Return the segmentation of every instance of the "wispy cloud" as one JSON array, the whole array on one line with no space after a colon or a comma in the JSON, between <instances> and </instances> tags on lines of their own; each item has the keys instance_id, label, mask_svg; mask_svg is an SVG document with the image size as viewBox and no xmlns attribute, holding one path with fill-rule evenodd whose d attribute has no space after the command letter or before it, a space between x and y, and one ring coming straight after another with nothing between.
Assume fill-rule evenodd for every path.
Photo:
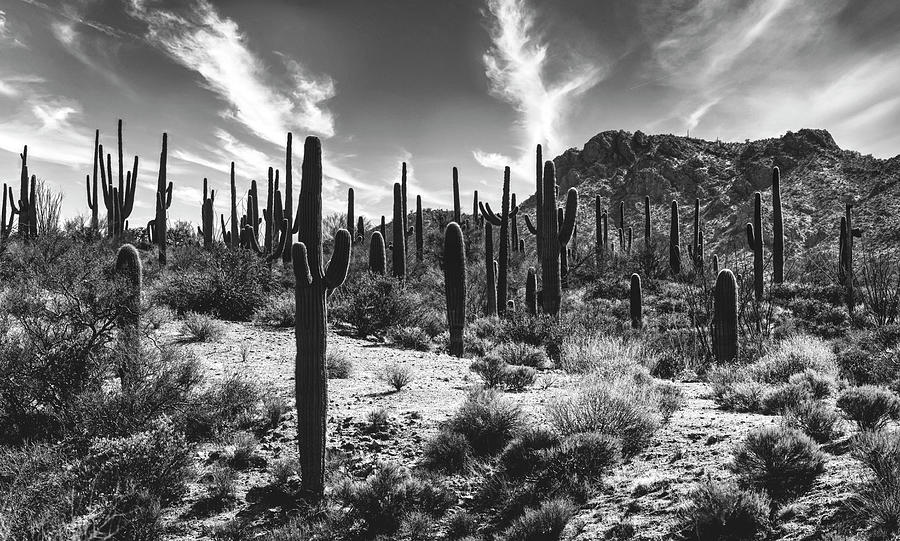
<instances>
[{"instance_id":1,"label":"wispy cloud","mask_svg":"<svg viewBox=\"0 0 900 541\"><path fill-rule=\"evenodd\" d=\"M288 130L308 130L327 137L334 135L333 116L322 103L334 95L334 83L328 76L314 76L302 68L300 64L282 55L288 72L289 83L275 81L257 55L249 48L246 37L234 21L221 16L207 0L196 0L178 13L164 9L151 0L131 0L129 13L146 24L148 41L182 66L199 74L205 86L226 102L227 108L221 113L227 118L235 120L257 136L272 143L281 144Z\"/></svg>"},{"instance_id":2,"label":"wispy cloud","mask_svg":"<svg viewBox=\"0 0 900 541\"><path fill-rule=\"evenodd\" d=\"M573 58L552 58L548 45L535 27L536 13L522 0L486 0L491 23L490 28L492 47L482 58L492 94L511 104L520 115L519 122L522 132L520 150L528 156L536 144L541 143L556 151L562 148L560 124L573 99L595 86L604 76L604 68L596 64L578 61ZM512 162L498 154L478 150L474 158L485 167L496 167L501 161ZM571 67L562 71L556 80L549 80L547 73L555 61ZM516 159L521 162L523 168L525 159Z\"/></svg>"},{"instance_id":3,"label":"wispy cloud","mask_svg":"<svg viewBox=\"0 0 900 541\"><path fill-rule=\"evenodd\" d=\"M103 44L92 43L77 28L77 24L86 24L83 20L72 17L54 21L50 25L52 35L62 46L65 51L87 67L96 72L119 89L133 96L133 92L118 75L116 69L107 65L113 61L106 53L110 48L118 49L117 43L104 38Z\"/></svg>"},{"instance_id":4,"label":"wispy cloud","mask_svg":"<svg viewBox=\"0 0 900 541\"><path fill-rule=\"evenodd\" d=\"M68 99L36 93L30 95L20 103L13 115L4 119L3 128L0 132L0 149L17 154L21 152L24 145L29 145L29 157L54 163L74 167L83 165L89 161L94 140L72 122L81 116L81 107L79 103Z\"/></svg>"}]
</instances>

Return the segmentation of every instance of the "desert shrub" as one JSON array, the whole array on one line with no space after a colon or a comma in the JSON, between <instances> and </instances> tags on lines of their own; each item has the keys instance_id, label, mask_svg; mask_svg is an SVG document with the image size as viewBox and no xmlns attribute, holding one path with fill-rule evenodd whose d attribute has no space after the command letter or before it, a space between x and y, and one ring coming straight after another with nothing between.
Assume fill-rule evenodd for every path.
<instances>
[{"instance_id":1,"label":"desert shrub","mask_svg":"<svg viewBox=\"0 0 900 541\"><path fill-rule=\"evenodd\" d=\"M707 479L698 484L689 494L687 503L678 510L684 539L696 541L748 541L756 538L770 528L769 516L771 504L769 499L765 494L752 490L743 489L733 482Z\"/></svg>"},{"instance_id":2,"label":"desert shrub","mask_svg":"<svg viewBox=\"0 0 900 541\"><path fill-rule=\"evenodd\" d=\"M434 531L436 527L435 521L431 516L419 511L413 511L405 516L402 521L398 530L398 538L404 541L429 541L435 538Z\"/></svg>"},{"instance_id":3,"label":"desert shrub","mask_svg":"<svg viewBox=\"0 0 900 541\"><path fill-rule=\"evenodd\" d=\"M235 486L236 476L234 470L228 467L216 466L203 477L207 488L207 501L213 504L221 505L233 499L235 495Z\"/></svg>"},{"instance_id":4,"label":"desert shrub","mask_svg":"<svg viewBox=\"0 0 900 541\"><path fill-rule=\"evenodd\" d=\"M334 349L330 349L326 351L326 370L328 379L348 379L352 373L352 362L348 354L342 351Z\"/></svg>"},{"instance_id":5,"label":"desert shrub","mask_svg":"<svg viewBox=\"0 0 900 541\"><path fill-rule=\"evenodd\" d=\"M723 409L741 412L756 412L762 410L762 400L766 389L765 385L750 379L747 372L735 366L713 367L707 374L707 379L711 387L713 400Z\"/></svg>"},{"instance_id":6,"label":"desert shrub","mask_svg":"<svg viewBox=\"0 0 900 541\"><path fill-rule=\"evenodd\" d=\"M772 415L782 414L786 409L788 409L813 399L812 395L807 387L803 385L796 385L788 383L788 384L775 385L768 388L764 391L762 401L762 412Z\"/></svg>"},{"instance_id":7,"label":"desert shrub","mask_svg":"<svg viewBox=\"0 0 900 541\"><path fill-rule=\"evenodd\" d=\"M214 437L252 417L259 405L261 393L257 385L237 374L230 374L222 382L211 385L190 402L187 408L176 416L176 420L190 439L195 441Z\"/></svg>"},{"instance_id":8,"label":"desert shrub","mask_svg":"<svg viewBox=\"0 0 900 541\"><path fill-rule=\"evenodd\" d=\"M812 369L808 369L803 372L792 375L789 379L790 385L797 385L805 387L813 399L820 400L829 397L838 384L832 376L822 374Z\"/></svg>"},{"instance_id":9,"label":"desert shrub","mask_svg":"<svg viewBox=\"0 0 900 541\"><path fill-rule=\"evenodd\" d=\"M469 369L480 376L483 382L485 387L494 388L501 386L504 382L504 378L506 365L499 355L492 353L488 354L472 362Z\"/></svg>"},{"instance_id":10,"label":"desert shrub","mask_svg":"<svg viewBox=\"0 0 900 541\"><path fill-rule=\"evenodd\" d=\"M871 537L877 539L887 539L894 538L900 530L900 438L897 433L882 430L875 432L864 432L856 438L853 454L873 474L861 487L851 501L852 509L869 525Z\"/></svg>"},{"instance_id":11,"label":"desert shrub","mask_svg":"<svg viewBox=\"0 0 900 541\"><path fill-rule=\"evenodd\" d=\"M446 535L448 540L453 541L461 540L470 537L474 537L477 532L479 524L478 518L463 510L452 514L447 521L447 526Z\"/></svg>"},{"instance_id":12,"label":"desert shrub","mask_svg":"<svg viewBox=\"0 0 900 541\"><path fill-rule=\"evenodd\" d=\"M572 396L558 399L548 404L547 411L550 422L561 434L566 435L584 432L595 432L621 438L623 457L631 457L637 454L649 443L661 424L662 418L656 397L647 389L625 380L609 382L601 380L582 388Z\"/></svg>"},{"instance_id":13,"label":"desert shrub","mask_svg":"<svg viewBox=\"0 0 900 541\"><path fill-rule=\"evenodd\" d=\"M348 514L362 524L362 529L367 535L390 534L396 532L405 518L413 512L421 512L433 517L440 517L453 505L457 503L456 495L439 481L433 478L425 479L411 475L395 464L380 464L372 475L362 481L346 481L336 488L334 493L335 499L348 508Z\"/></svg>"},{"instance_id":14,"label":"desert shrub","mask_svg":"<svg viewBox=\"0 0 900 541\"><path fill-rule=\"evenodd\" d=\"M382 334L392 327L411 323L413 311L416 305L412 292L404 288L398 280L392 277L376 275L369 273L359 273L337 290L329 301L329 313L335 320L344 322L355 327L359 337L365 337L374 334Z\"/></svg>"},{"instance_id":15,"label":"desert shrub","mask_svg":"<svg viewBox=\"0 0 900 541\"><path fill-rule=\"evenodd\" d=\"M167 305L179 313L194 312L210 314L222 319L232 321L249 321L254 313L266 303L268 293L274 285L271 273L265 262L250 250L234 250L222 247L210 252L197 253L182 264L175 264L158 283L153 297L156 301ZM178 260L186 251L178 250L174 259Z\"/></svg>"},{"instance_id":16,"label":"desert shrub","mask_svg":"<svg viewBox=\"0 0 900 541\"><path fill-rule=\"evenodd\" d=\"M678 386L671 382L661 382L654 385L654 389L658 399L658 406L664 423L668 423L675 412L683 408L686 403L686 399L684 394Z\"/></svg>"},{"instance_id":17,"label":"desert shrub","mask_svg":"<svg viewBox=\"0 0 900 541\"><path fill-rule=\"evenodd\" d=\"M535 369L528 366L511 366L507 365L503 372L503 384L508 391L515 392L521 392L534 383L536 379L536 373Z\"/></svg>"},{"instance_id":18,"label":"desert shrub","mask_svg":"<svg viewBox=\"0 0 900 541\"><path fill-rule=\"evenodd\" d=\"M543 465L546 455L543 451L559 446L560 438L557 433L542 426L525 428L512 440L505 446L499 457L498 463L502 472L512 478L520 478L527 475L531 475L538 467Z\"/></svg>"},{"instance_id":19,"label":"desert shrub","mask_svg":"<svg viewBox=\"0 0 900 541\"><path fill-rule=\"evenodd\" d=\"M290 408L290 406L287 400L280 396L270 395L263 398L263 408L265 415L267 426L273 429L279 425L284 415Z\"/></svg>"},{"instance_id":20,"label":"desert shrub","mask_svg":"<svg viewBox=\"0 0 900 541\"><path fill-rule=\"evenodd\" d=\"M519 518L515 520L511 526L499 535L498 539L506 541L551 541L560 539L563 530L576 511L574 504L566 499L553 499L542 504L539 508L529 509Z\"/></svg>"},{"instance_id":21,"label":"desert shrub","mask_svg":"<svg viewBox=\"0 0 900 541\"><path fill-rule=\"evenodd\" d=\"M514 365L530 367L538 369L544 369L549 367L550 363L545 351L542 347L534 346L526 343L514 342L505 342L498 346L496 352L504 362L510 365Z\"/></svg>"},{"instance_id":22,"label":"desert shrub","mask_svg":"<svg viewBox=\"0 0 900 541\"><path fill-rule=\"evenodd\" d=\"M143 319L152 329L157 330L174 319L174 315L171 309L165 306L152 305L143 313Z\"/></svg>"},{"instance_id":23,"label":"desert shrub","mask_svg":"<svg viewBox=\"0 0 900 541\"><path fill-rule=\"evenodd\" d=\"M229 466L236 469L241 470L248 468L252 463L258 443L257 439L253 435L246 432L237 432L231 436L226 452L224 455Z\"/></svg>"},{"instance_id":24,"label":"desert shrub","mask_svg":"<svg viewBox=\"0 0 900 541\"><path fill-rule=\"evenodd\" d=\"M607 379L612 379L641 367L652 373L658 361L658 357L640 342L636 341L628 341L597 334L579 335L566 336L562 341L559 366L568 372L577 373L595 373Z\"/></svg>"},{"instance_id":25,"label":"desert shrub","mask_svg":"<svg viewBox=\"0 0 900 541\"><path fill-rule=\"evenodd\" d=\"M548 315L544 314L533 316L523 312L515 312L507 317L499 331L499 336L492 337L493 341L503 343L524 344L543 348L550 359L560 359L560 349L563 338L567 333L565 324Z\"/></svg>"},{"instance_id":26,"label":"desert shrub","mask_svg":"<svg viewBox=\"0 0 900 541\"><path fill-rule=\"evenodd\" d=\"M186 483L192 472L192 449L183 436L175 431L172 423L163 417L149 430L121 438L98 438L93 441L81 466L82 474L93 490L100 494L116 495L122 487L131 486L144 488L163 505L177 501L186 491Z\"/></svg>"},{"instance_id":27,"label":"desert shrub","mask_svg":"<svg viewBox=\"0 0 900 541\"><path fill-rule=\"evenodd\" d=\"M425 445L422 464L426 469L451 474L467 471L471 467L472 459L472 452L470 444L466 437L458 433L447 430L440 430L437 435L430 439Z\"/></svg>"},{"instance_id":28,"label":"desert shrub","mask_svg":"<svg viewBox=\"0 0 900 541\"><path fill-rule=\"evenodd\" d=\"M798 298L788 302L787 306L791 311L799 328L814 335L829 339L841 336L847 332L850 319L846 310L843 306L817 299L805 298Z\"/></svg>"},{"instance_id":29,"label":"desert shrub","mask_svg":"<svg viewBox=\"0 0 900 541\"><path fill-rule=\"evenodd\" d=\"M496 390L480 389L471 392L452 418L447 421L447 429L462 435L467 439L475 456L493 455L499 452L512 439L523 423L523 413L517 405L503 398Z\"/></svg>"},{"instance_id":30,"label":"desert shrub","mask_svg":"<svg viewBox=\"0 0 900 541\"><path fill-rule=\"evenodd\" d=\"M765 491L773 500L783 500L806 492L824 470L824 456L812 439L798 430L782 426L765 426L752 431L735 450L733 462L730 467L748 486Z\"/></svg>"},{"instance_id":31,"label":"desert shrub","mask_svg":"<svg viewBox=\"0 0 900 541\"><path fill-rule=\"evenodd\" d=\"M88 523L88 527L96 539L116 539L153 540L161 538L163 533L162 506L159 499L145 488L129 484L125 486L104 504L98 517Z\"/></svg>"},{"instance_id":32,"label":"desert shrub","mask_svg":"<svg viewBox=\"0 0 900 541\"><path fill-rule=\"evenodd\" d=\"M840 375L857 385L874 384L885 384L893 380L900 371L900 351L896 348L900 341L900 325L890 325L873 329L869 329L852 332L838 348L838 364L840 368Z\"/></svg>"},{"instance_id":33,"label":"desert shrub","mask_svg":"<svg viewBox=\"0 0 900 541\"><path fill-rule=\"evenodd\" d=\"M189 312L184 315L182 332L192 341L203 342L217 341L223 335L225 330L223 325L218 321L204 314Z\"/></svg>"},{"instance_id":34,"label":"desert shrub","mask_svg":"<svg viewBox=\"0 0 900 541\"><path fill-rule=\"evenodd\" d=\"M428 351L430 348L431 340L427 333L421 328L417 326L398 326L389 329L388 336L389 340L395 345L405 349L410 349L420 351Z\"/></svg>"},{"instance_id":35,"label":"desert shrub","mask_svg":"<svg viewBox=\"0 0 900 541\"><path fill-rule=\"evenodd\" d=\"M856 422L862 430L870 430L879 428L889 421L900 419L900 399L892 392L885 388L869 385L847 388L838 397L836 404L846 415L850 419Z\"/></svg>"},{"instance_id":36,"label":"desert shrub","mask_svg":"<svg viewBox=\"0 0 900 541\"><path fill-rule=\"evenodd\" d=\"M398 392L411 382L413 378L413 374L409 367L395 363L391 363L383 368L379 373L379 378L392 387Z\"/></svg>"},{"instance_id":37,"label":"desert shrub","mask_svg":"<svg viewBox=\"0 0 900 541\"><path fill-rule=\"evenodd\" d=\"M38 539L44 534L62 530L71 517L71 512L75 504L73 498L76 485L76 478L72 469L60 467L72 460L62 448L45 444L29 444L17 448L0 446L0 537L11 538L14 531L23 538Z\"/></svg>"},{"instance_id":38,"label":"desert shrub","mask_svg":"<svg viewBox=\"0 0 900 541\"><path fill-rule=\"evenodd\" d=\"M610 472L621 456L620 442L618 438L595 432L573 434L562 439L559 445L543 451L546 456L544 460L548 464L549 474L554 477L561 477L565 476L575 478L569 483L582 482L594 482Z\"/></svg>"},{"instance_id":39,"label":"desert shrub","mask_svg":"<svg viewBox=\"0 0 900 541\"><path fill-rule=\"evenodd\" d=\"M275 485L279 487L285 487L290 479L292 477L298 474L299 470L299 465L297 459L285 458L275 460L270 470Z\"/></svg>"},{"instance_id":40,"label":"desert shrub","mask_svg":"<svg viewBox=\"0 0 900 541\"><path fill-rule=\"evenodd\" d=\"M819 444L829 442L838 435L838 426L841 421L840 415L828 406L820 402L808 400L794 405L787 409L784 415L784 423L788 426L801 430Z\"/></svg>"},{"instance_id":41,"label":"desert shrub","mask_svg":"<svg viewBox=\"0 0 900 541\"><path fill-rule=\"evenodd\" d=\"M254 318L257 323L277 327L293 327L295 324L295 299L293 294L289 293L285 293L269 297L259 308L256 312Z\"/></svg>"},{"instance_id":42,"label":"desert shrub","mask_svg":"<svg viewBox=\"0 0 900 541\"><path fill-rule=\"evenodd\" d=\"M799 335L782 340L773 351L748 367L748 372L752 379L768 384L787 383L792 375L803 372L809 368L822 374L833 375L837 373L836 357L827 343L820 339L808 336Z\"/></svg>"},{"instance_id":43,"label":"desert shrub","mask_svg":"<svg viewBox=\"0 0 900 541\"><path fill-rule=\"evenodd\" d=\"M366 430L370 432L379 432L383 431L389 427L391 423L390 415L386 408L382 407L378 407L370 411L366 416Z\"/></svg>"}]
</instances>

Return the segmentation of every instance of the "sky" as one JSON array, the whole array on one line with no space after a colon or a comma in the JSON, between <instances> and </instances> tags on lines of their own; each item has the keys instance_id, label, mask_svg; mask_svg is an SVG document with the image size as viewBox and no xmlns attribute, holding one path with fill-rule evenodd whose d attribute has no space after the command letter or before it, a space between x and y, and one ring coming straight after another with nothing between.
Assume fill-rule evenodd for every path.
<instances>
[{"instance_id":1,"label":"sky","mask_svg":"<svg viewBox=\"0 0 900 541\"><path fill-rule=\"evenodd\" d=\"M348 187L355 189L356 211L375 222L391 214L392 184L399 180L401 161L409 162L409 196L421 195L426 208L451 206L451 167L459 167L463 201L471 201L473 189L489 201L499 200L503 166L512 167L513 192L533 192L534 146L543 143L545 157L555 156L605 130L620 129L735 141L772 137L803 128L827 128L841 147L884 158L900 154L900 1L883 0L253 0L0 0L0 181L18 182L21 146L28 144L30 170L64 194L63 215L88 214L84 183L92 166L94 129L108 149L115 149L116 120L123 118L126 165L136 153L141 158L132 226L146 222L152 214L162 132L168 132L168 177L175 185L170 219L199 222L203 177L217 190L216 212L226 212L229 162L235 162L239 192L245 192L251 179L264 180L269 165L283 170L286 132L294 133L294 194L298 194L303 137L314 134L323 140L325 212L344 211Z\"/></svg>"}]
</instances>

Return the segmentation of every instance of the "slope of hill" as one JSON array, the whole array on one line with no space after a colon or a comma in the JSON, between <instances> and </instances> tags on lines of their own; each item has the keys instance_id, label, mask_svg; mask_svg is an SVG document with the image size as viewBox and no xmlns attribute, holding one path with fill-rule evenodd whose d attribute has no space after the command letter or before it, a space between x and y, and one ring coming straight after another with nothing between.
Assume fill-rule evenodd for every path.
<instances>
[{"instance_id":1,"label":"slope of hill","mask_svg":"<svg viewBox=\"0 0 900 541\"><path fill-rule=\"evenodd\" d=\"M625 227L634 226L636 236L640 235L643 222L643 197L648 194L652 200L654 229L659 234L668 235L668 203L675 198L681 207L682 227L688 227L693 217L693 198L701 200L701 218L710 253L728 253L745 249L744 226L751 216L754 191L763 192L764 222L771 223L771 168L778 165L782 175L782 196L786 227L787 257L809 248L836 250L839 219L847 202L853 202L855 221L866 231L862 246L881 247L895 245L900 238L897 215L900 204L900 156L883 160L839 148L826 130L803 129L777 138L739 143L714 142L671 135L647 135L641 132L608 131L597 134L580 149L570 149L554 159L561 199L569 187L577 187L581 196L579 227L584 243L593 238L594 200L597 194L618 228L618 203L624 200L626 210ZM533 214L533 196L523 204L523 209ZM770 228L766 226L766 243L770 242Z\"/></svg>"}]
</instances>

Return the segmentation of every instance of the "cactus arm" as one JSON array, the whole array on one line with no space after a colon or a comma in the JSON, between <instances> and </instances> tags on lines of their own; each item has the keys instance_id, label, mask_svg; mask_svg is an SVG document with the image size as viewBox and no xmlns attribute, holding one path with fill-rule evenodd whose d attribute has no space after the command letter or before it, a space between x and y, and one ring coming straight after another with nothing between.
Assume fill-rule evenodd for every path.
<instances>
[{"instance_id":1,"label":"cactus arm","mask_svg":"<svg viewBox=\"0 0 900 541\"><path fill-rule=\"evenodd\" d=\"M168 210L171 205L172 199L173 184L170 180L166 189L165 194L165 203L164 208Z\"/></svg>"},{"instance_id":2,"label":"cactus arm","mask_svg":"<svg viewBox=\"0 0 900 541\"><path fill-rule=\"evenodd\" d=\"M502 223L501 219L494 213L488 203L479 202L479 206L482 216L493 225L499 227Z\"/></svg>"},{"instance_id":3,"label":"cactus arm","mask_svg":"<svg viewBox=\"0 0 900 541\"><path fill-rule=\"evenodd\" d=\"M281 234L278 235L279 239L276 243L276 249L266 257L266 261L270 262L280 258L283 252L285 243L286 243L289 236L283 233L288 227L286 219L282 219L280 228L278 228Z\"/></svg>"},{"instance_id":4,"label":"cactus arm","mask_svg":"<svg viewBox=\"0 0 900 541\"><path fill-rule=\"evenodd\" d=\"M577 189L573 187L568 190L566 203L563 217L563 221L559 230L559 243L566 244L570 241L575 228L577 218L578 198L578 194Z\"/></svg>"},{"instance_id":5,"label":"cactus arm","mask_svg":"<svg viewBox=\"0 0 900 541\"><path fill-rule=\"evenodd\" d=\"M527 230L533 235L537 235L537 229L530 219L530 217L526 214L525 213L524 218Z\"/></svg>"},{"instance_id":6,"label":"cactus arm","mask_svg":"<svg viewBox=\"0 0 900 541\"><path fill-rule=\"evenodd\" d=\"M298 203L298 207L295 214L293 225L291 232L292 234L296 234L299 232L300 214L300 208Z\"/></svg>"},{"instance_id":7,"label":"cactus arm","mask_svg":"<svg viewBox=\"0 0 900 541\"><path fill-rule=\"evenodd\" d=\"M96 206L96 202L92 202L91 195L91 185L90 183L91 179L90 175L86 175L86 187L88 206L91 211L95 210Z\"/></svg>"},{"instance_id":8,"label":"cactus arm","mask_svg":"<svg viewBox=\"0 0 900 541\"><path fill-rule=\"evenodd\" d=\"M749 249L754 249L755 245L755 234L753 226L751 223L747 223L745 227L746 231L746 236L748 243Z\"/></svg>"},{"instance_id":9,"label":"cactus arm","mask_svg":"<svg viewBox=\"0 0 900 541\"><path fill-rule=\"evenodd\" d=\"M147 232L148 242L151 244L155 244L155 239L154 235L155 227L155 220L150 220L147 224Z\"/></svg>"},{"instance_id":10,"label":"cactus arm","mask_svg":"<svg viewBox=\"0 0 900 541\"><path fill-rule=\"evenodd\" d=\"M295 277L297 287L310 287L314 281L310 270L307 254L307 249L304 243L300 242L295 242L292 247L292 258Z\"/></svg>"},{"instance_id":11,"label":"cactus arm","mask_svg":"<svg viewBox=\"0 0 900 541\"><path fill-rule=\"evenodd\" d=\"M244 227L245 243L247 248L253 251L258 255L263 255L263 251L260 247L253 227L249 225L245 225Z\"/></svg>"},{"instance_id":12,"label":"cactus arm","mask_svg":"<svg viewBox=\"0 0 900 541\"><path fill-rule=\"evenodd\" d=\"M334 249L330 260L325 269L325 282L329 291L333 290L341 286L344 282L348 273L351 253L352 239L349 232L345 229L340 229L335 236L334 241Z\"/></svg>"},{"instance_id":13,"label":"cactus arm","mask_svg":"<svg viewBox=\"0 0 900 541\"><path fill-rule=\"evenodd\" d=\"M519 207L518 205L514 205L512 209L510 209L509 213L509 217L511 218L517 215L519 211Z\"/></svg>"}]
</instances>

